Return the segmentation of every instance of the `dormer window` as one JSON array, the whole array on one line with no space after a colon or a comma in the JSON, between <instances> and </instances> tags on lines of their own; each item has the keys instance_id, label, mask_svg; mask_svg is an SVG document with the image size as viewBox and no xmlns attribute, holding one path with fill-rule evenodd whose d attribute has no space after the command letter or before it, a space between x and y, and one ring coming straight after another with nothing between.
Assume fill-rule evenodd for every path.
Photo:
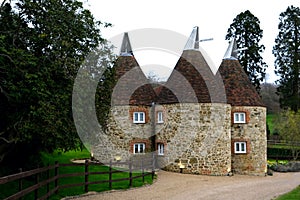
<instances>
[{"instance_id":1,"label":"dormer window","mask_svg":"<svg viewBox=\"0 0 300 200\"><path fill-rule=\"evenodd\" d=\"M233 116L234 118L234 123L246 123L246 113L242 112L235 112Z\"/></svg>"},{"instance_id":2,"label":"dormer window","mask_svg":"<svg viewBox=\"0 0 300 200\"><path fill-rule=\"evenodd\" d=\"M145 123L145 112L133 112L133 122L136 123Z\"/></svg>"}]
</instances>

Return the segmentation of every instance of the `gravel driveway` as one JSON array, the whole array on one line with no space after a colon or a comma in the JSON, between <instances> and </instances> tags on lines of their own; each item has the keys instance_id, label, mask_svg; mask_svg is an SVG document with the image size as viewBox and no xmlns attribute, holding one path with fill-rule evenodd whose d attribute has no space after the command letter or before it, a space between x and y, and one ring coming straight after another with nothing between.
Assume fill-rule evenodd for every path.
<instances>
[{"instance_id":1,"label":"gravel driveway","mask_svg":"<svg viewBox=\"0 0 300 200\"><path fill-rule=\"evenodd\" d=\"M141 199L162 200L192 200L197 199L212 200L216 200L220 199L225 200L269 200L279 195L289 191L300 185L300 173L276 173L272 176L263 177L240 175L235 175L231 177L211 176L206 176L174 173L163 171L158 171L158 179L152 185L143 187L120 191L112 191L100 193L91 193L78 197L72 197L72 199L85 200L120 200L118 199L127 200Z\"/></svg>"}]
</instances>

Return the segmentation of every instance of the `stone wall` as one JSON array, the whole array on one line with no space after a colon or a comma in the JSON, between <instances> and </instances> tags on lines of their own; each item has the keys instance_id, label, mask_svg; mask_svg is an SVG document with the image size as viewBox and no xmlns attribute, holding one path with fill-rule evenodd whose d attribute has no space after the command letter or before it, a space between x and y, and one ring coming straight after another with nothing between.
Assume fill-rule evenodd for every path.
<instances>
[{"instance_id":1,"label":"stone wall","mask_svg":"<svg viewBox=\"0 0 300 200\"><path fill-rule=\"evenodd\" d=\"M165 126L158 132L156 136L158 140L167 142L167 148L164 158L165 160L164 164L168 164L163 168L170 171L178 172L180 171L179 164L181 163L186 168L182 169L184 173L202 174L211 175L225 175L230 170L231 160L231 150L230 127L231 123L230 110L230 105L226 104L218 104L204 103L200 104L188 103L176 104L163 105L164 109L168 111L166 117L168 121L161 126Z\"/></svg>"},{"instance_id":2,"label":"stone wall","mask_svg":"<svg viewBox=\"0 0 300 200\"><path fill-rule=\"evenodd\" d=\"M147 106L127 106L113 106L111 110L110 117L108 123L108 128L106 133L98 135L99 141L98 145L94 147L94 157L103 162L107 162L111 160L114 160L116 156L121 157L121 160L124 161L128 160L132 156L133 146L134 142L141 142L146 143L146 152L150 152L151 147L151 143L150 138L152 134L151 122L151 107ZM133 123L132 113L136 111L140 111L145 112L146 116L146 123L142 124L137 124Z\"/></svg>"},{"instance_id":3,"label":"stone wall","mask_svg":"<svg viewBox=\"0 0 300 200\"><path fill-rule=\"evenodd\" d=\"M231 134L232 136L232 169L233 173L243 174L258 175L265 175L267 167L267 156L266 152L267 148L266 129L266 108L264 107L236 106L232 108L232 114L236 111L246 113L247 122L244 124L232 124ZM246 142L247 148L247 152L240 154L235 154L234 149L234 142L242 142Z\"/></svg>"},{"instance_id":4,"label":"stone wall","mask_svg":"<svg viewBox=\"0 0 300 200\"><path fill-rule=\"evenodd\" d=\"M102 162L107 162L114 159L118 156L123 161L130 159L150 158L152 154L152 147L157 147L157 143L163 143L165 147L164 155L158 156L158 166L167 170L176 172L180 172L180 165L184 166L183 173L187 173L211 175L226 175L229 171L240 174L245 174L264 175L266 168L266 109L263 107L232 107L228 104L208 103L179 103L173 104L156 105L154 110L148 106L116 106L112 107L107 134L99 134L98 144L94 148L94 156ZM145 124L134 124L132 120L132 112L141 110L145 112L147 116ZM233 124L232 115L234 111L244 112L247 113L247 124ZM245 141L247 144L247 154L234 154L234 141ZM133 143L142 142L146 144L146 153L142 155L133 154ZM158 111L163 112L163 123L157 123L156 114ZM152 143L155 138L155 144ZM155 120L153 115L155 112ZM155 123L155 130L153 126Z\"/></svg>"}]
</instances>

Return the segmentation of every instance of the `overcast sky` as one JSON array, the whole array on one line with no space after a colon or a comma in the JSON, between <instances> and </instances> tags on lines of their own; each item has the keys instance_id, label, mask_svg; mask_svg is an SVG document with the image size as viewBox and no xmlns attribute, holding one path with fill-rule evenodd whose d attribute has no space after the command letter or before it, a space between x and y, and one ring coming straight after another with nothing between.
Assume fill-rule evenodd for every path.
<instances>
[{"instance_id":1,"label":"overcast sky","mask_svg":"<svg viewBox=\"0 0 300 200\"><path fill-rule=\"evenodd\" d=\"M172 52L174 49L157 50L156 46L143 49L135 47L135 38L133 38L131 33L137 30L146 28L165 29L175 32L186 37L189 36L194 26L199 26L199 35L200 39L211 38L215 40L201 43L200 45L208 54L216 65L219 66L229 43L224 39L228 28L238 14L248 10L260 20L260 25L263 32L263 37L260 43L265 45L266 49L262 55L264 60L269 66L267 70L268 76L268 82L273 82L277 79L274 73L274 57L272 53L275 38L278 34L279 13L285 11L288 6L292 5L300 7L300 0L294 0L232 0L223 1L212 0L204 1L200 0L194 1L186 0L182 1L158 0L145 1L139 0L128 0L124 1L110 0L103 1L95 0L88 0L88 7L97 19L106 22L111 22L113 26L102 31L102 36L108 39L119 37L125 32L129 32L129 36L131 41L135 56L142 68L146 74L151 71L165 78L175 65L178 59L178 51L181 52L184 46L181 41L174 41L178 43L181 48L177 51ZM115 46L121 46L120 42L113 41ZM150 38L151 34L146 34L145 37ZM159 41L164 39L154 36ZM176 40L176 34L173 34L173 38Z\"/></svg>"}]
</instances>

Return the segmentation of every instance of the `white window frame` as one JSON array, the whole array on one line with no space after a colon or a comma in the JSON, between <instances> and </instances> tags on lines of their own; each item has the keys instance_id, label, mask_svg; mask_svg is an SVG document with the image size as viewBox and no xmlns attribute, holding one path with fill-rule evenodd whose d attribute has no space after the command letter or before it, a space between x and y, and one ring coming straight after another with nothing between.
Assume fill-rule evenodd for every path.
<instances>
[{"instance_id":1,"label":"white window frame","mask_svg":"<svg viewBox=\"0 0 300 200\"><path fill-rule=\"evenodd\" d=\"M247 142L234 142L234 152L237 154L243 154L247 153Z\"/></svg>"},{"instance_id":2,"label":"white window frame","mask_svg":"<svg viewBox=\"0 0 300 200\"><path fill-rule=\"evenodd\" d=\"M145 123L145 112L133 112L133 122L136 123Z\"/></svg>"},{"instance_id":3,"label":"white window frame","mask_svg":"<svg viewBox=\"0 0 300 200\"><path fill-rule=\"evenodd\" d=\"M157 146L157 151L158 155L164 155L164 153L165 147L163 143L158 143Z\"/></svg>"},{"instance_id":4,"label":"white window frame","mask_svg":"<svg viewBox=\"0 0 300 200\"><path fill-rule=\"evenodd\" d=\"M157 114L157 123L163 123L163 112L162 111L158 111Z\"/></svg>"},{"instance_id":5,"label":"white window frame","mask_svg":"<svg viewBox=\"0 0 300 200\"><path fill-rule=\"evenodd\" d=\"M134 143L133 148L133 153L136 154L140 154L145 153L145 143ZM136 152L136 148L137 146L137 150Z\"/></svg>"},{"instance_id":6,"label":"white window frame","mask_svg":"<svg viewBox=\"0 0 300 200\"><path fill-rule=\"evenodd\" d=\"M234 118L234 123L246 123L246 113L244 112L234 112L233 116Z\"/></svg>"}]
</instances>

